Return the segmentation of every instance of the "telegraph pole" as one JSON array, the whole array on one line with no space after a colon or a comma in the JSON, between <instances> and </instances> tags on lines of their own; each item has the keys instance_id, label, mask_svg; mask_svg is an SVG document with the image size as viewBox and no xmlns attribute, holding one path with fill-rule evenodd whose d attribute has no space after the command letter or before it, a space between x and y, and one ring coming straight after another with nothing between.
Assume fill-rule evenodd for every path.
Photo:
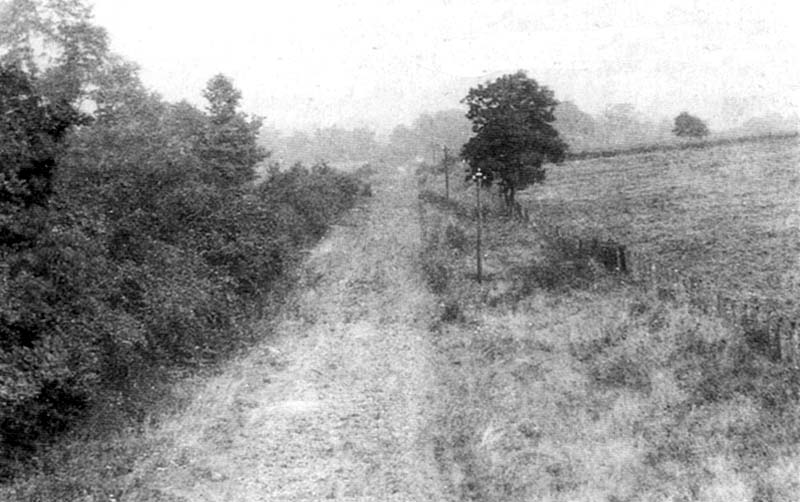
<instances>
[{"instance_id":1,"label":"telegraph pole","mask_svg":"<svg viewBox=\"0 0 800 502\"><path fill-rule=\"evenodd\" d=\"M476 188L477 223L476 246L477 280L479 284L482 283L482 253L481 244L482 222L482 218L481 201L480 197L481 187L484 176L479 167L476 172L472 177L473 181L475 182Z\"/></svg>"}]
</instances>

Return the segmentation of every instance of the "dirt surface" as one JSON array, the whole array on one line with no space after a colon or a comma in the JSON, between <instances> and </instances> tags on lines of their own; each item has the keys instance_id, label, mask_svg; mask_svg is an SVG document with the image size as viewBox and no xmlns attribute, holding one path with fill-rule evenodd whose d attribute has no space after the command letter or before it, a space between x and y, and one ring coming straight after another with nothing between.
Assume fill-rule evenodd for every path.
<instances>
[{"instance_id":1,"label":"dirt surface","mask_svg":"<svg viewBox=\"0 0 800 502\"><path fill-rule=\"evenodd\" d=\"M416 265L420 239L413 176L400 170L391 179L374 187L375 196L339 226L309 254L295 298L289 301L279 320L266 327L265 342L204 385L192 404L179 416L170 419L151 432L164 446L162 452L139 463L131 474L131 485L123 500L244 501L364 500L443 501L454 499L434 459L433 420L439 414L434 351L427 332L434 298L427 293Z\"/></svg>"}]
</instances>

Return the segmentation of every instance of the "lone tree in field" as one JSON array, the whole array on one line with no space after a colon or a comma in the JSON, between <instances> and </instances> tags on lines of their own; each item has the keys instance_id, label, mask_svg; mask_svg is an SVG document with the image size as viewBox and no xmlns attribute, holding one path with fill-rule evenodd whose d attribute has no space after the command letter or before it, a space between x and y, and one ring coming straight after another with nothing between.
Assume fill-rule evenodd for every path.
<instances>
[{"instance_id":1,"label":"lone tree in field","mask_svg":"<svg viewBox=\"0 0 800 502\"><path fill-rule=\"evenodd\" d=\"M675 118L675 126L672 131L676 135L680 137L690 137L701 138L707 136L709 133L707 126L702 120L686 112L683 112Z\"/></svg>"},{"instance_id":2,"label":"lone tree in field","mask_svg":"<svg viewBox=\"0 0 800 502\"><path fill-rule=\"evenodd\" d=\"M551 123L555 121L554 111L558 103L552 91L528 77L524 71L505 75L492 82L472 88L462 101L470 107L466 116L473 122L472 130L475 134L462 148L461 157L469 163L468 179L480 168L489 183L498 183L508 207L514 205L516 192L545 179L544 162L563 162L567 146Z\"/></svg>"}]
</instances>

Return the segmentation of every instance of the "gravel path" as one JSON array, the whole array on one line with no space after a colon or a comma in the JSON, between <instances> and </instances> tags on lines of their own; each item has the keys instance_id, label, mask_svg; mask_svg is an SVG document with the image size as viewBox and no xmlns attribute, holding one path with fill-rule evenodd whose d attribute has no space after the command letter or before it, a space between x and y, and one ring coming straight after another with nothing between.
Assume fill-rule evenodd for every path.
<instances>
[{"instance_id":1,"label":"gravel path","mask_svg":"<svg viewBox=\"0 0 800 502\"><path fill-rule=\"evenodd\" d=\"M433 421L438 412L434 353L426 331L434 299L426 291L416 266L420 239L413 177L400 171L392 179L378 186L368 206L354 212L349 221L335 229L309 255L297 298L289 303L266 343L208 382L185 413L163 424L153 434L163 436L164 452L137 465L133 476L137 480L125 500L247 501L366 500L445 501L453 499L433 456Z\"/></svg>"}]
</instances>

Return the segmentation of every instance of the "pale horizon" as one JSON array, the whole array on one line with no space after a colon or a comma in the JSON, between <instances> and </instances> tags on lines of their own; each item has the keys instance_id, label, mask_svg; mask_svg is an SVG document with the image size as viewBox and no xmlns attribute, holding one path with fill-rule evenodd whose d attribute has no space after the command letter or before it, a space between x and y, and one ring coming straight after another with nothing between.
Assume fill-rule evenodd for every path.
<instances>
[{"instance_id":1,"label":"pale horizon","mask_svg":"<svg viewBox=\"0 0 800 502\"><path fill-rule=\"evenodd\" d=\"M331 126L372 128L383 134L400 123L409 123L421 113L457 107L470 87L491 77L521 69L554 91L557 99L576 103L581 109L595 115L613 103L630 103L653 120L670 118L685 110L706 120L712 129L732 128L751 116L775 113L787 116L800 114L800 75L797 64L799 24L795 6L789 2L670 1L655 6L629 2L550 1L534 4L523 1L443 1L433 2L301 1L285 3L154 1L126 2L94 0L95 21L109 31L112 50L139 64L144 83L170 101L186 100L202 106L202 88L217 72L230 76L243 94L243 110L263 117L265 125L285 131Z\"/></svg>"}]
</instances>

